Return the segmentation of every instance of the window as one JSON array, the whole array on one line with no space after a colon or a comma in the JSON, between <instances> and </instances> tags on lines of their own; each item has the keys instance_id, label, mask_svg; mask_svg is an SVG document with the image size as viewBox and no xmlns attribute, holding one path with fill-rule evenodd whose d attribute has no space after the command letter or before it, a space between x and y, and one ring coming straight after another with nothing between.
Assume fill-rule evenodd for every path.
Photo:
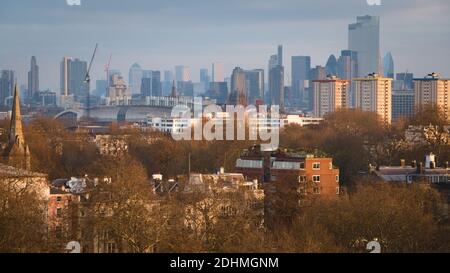
<instances>
[{"instance_id":1,"label":"window","mask_svg":"<svg viewBox=\"0 0 450 273\"><path fill-rule=\"evenodd\" d=\"M306 189L304 188L306 187L299 187L298 192L298 193L302 195L306 195L307 193Z\"/></svg>"},{"instance_id":2,"label":"window","mask_svg":"<svg viewBox=\"0 0 450 273\"><path fill-rule=\"evenodd\" d=\"M339 175L335 175L337 176L335 178L337 183L339 183Z\"/></svg>"},{"instance_id":3,"label":"window","mask_svg":"<svg viewBox=\"0 0 450 273\"><path fill-rule=\"evenodd\" d=\"M332 170L333 169L333 165L331 161L329 164L329 169Z\"/></svg>"},{"instance_id":4,"label":"window","mask_svg":"<svg viewBox=\"0 0 450 273\"><path fill-rule=\"evenodd\" d=\"M340 193L340 188L338 187L336 187L336 194L339 195Z\"/></svg>"},{"instance_id":5,"label":"window","mask_svg":"<svg viewBox=\"0 0 450 273\"><path fill-rule=\"evenodd\" d=\"M106 245L106 252L109 253L115 253L116 251L116 244L112 242L108 243Z\"/></svg>"},{"instance_id":6,"label":"window","mask_svg":"<svg viewBox=\"0 0 450 273\"><path fill-rule=\"evenodd\" d=\"M304 169L305 167L305 163L304 162L300 162L300 169Z\"/></svg>"},{"instance_id":7,"label":"window","mask_svg":"<svg viewBox=\"0 0 450 273\"><path fill-rule=\"evenodd\" d=\"M56 215L59 219L61 216L61 212L62 212L61 208L57 208L56 213Z\"/></svg>"},{"instance_id":8,"label":"window","mask_svg":"<svg viewBox=\"0 0 450 273\"><path fill-rule=\"evenodd\" d=\"M298 179L299 182L302 183L307 181L307 180L306 176L299 176Z\"/></svg>"},{"instance_id":9,"label":"window","mask_svg":"<svg viewBox=\"0 0 450 273\"><path fill-rule=\"evenodd\" d=\"M320 188L318 187L314 187L313 191L315 195L316 194L320 194Z\"/></svg>"},{"instance_id":10,"label":"window","mask_svg":"<svg viewBox=\"0 0 450 273\"><path fill-rule=\"evenodd\" d=\"M58 196L57 198L57 202L61 202L62 199L61 196Z\"/></svg>"},{"instance_id":11,"label":"window","mask_svg":"<svg viewBox=\"0 0 450 273\"><path fill-rule=\"evenodd\" d=\"M313 177L313 182L317 182L316 183L320 182L320 175L313 175L312 179Z\"/></svg>"},{"instance_id":12,"label":"window","mask_svg":"<svg viewBox=\"0 0 450 273\"><path fill-rule=\"evenodd\" d=\"M313 165L313 170L320 170L320 163L318 162L314 162Z\"/></svg>"}]
</instances>

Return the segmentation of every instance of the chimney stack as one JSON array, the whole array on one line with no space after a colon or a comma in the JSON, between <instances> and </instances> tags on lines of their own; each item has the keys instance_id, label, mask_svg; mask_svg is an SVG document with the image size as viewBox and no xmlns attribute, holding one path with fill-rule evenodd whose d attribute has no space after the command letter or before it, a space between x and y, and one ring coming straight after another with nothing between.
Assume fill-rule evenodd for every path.
<instances>
[{"instance_id":1,"label":"chimney stack","mask_svg":"<svg viewBox=\"0 0 450 273\"><path fill-rule=\"evenodd\" d=\"M401 159L400 161L400 165L403 169L405 166L405 159Z\"/></svg>"}]
</instances>

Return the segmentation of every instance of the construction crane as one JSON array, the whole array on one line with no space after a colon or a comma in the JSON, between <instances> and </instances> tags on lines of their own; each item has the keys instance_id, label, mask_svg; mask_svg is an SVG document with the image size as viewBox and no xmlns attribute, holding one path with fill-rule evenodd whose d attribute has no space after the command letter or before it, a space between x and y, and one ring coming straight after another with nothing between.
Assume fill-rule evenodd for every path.
<instances>
[{"instance_id":1,"label":"construction crane","mask_svg":"<svg viewBox=\"0 0 450 273\"><path fill-rule=\"evenodd\" d=\"M112 56L112 54L110 54L109 59L107 63L106 65L105 63L104 70L106 74L106 93L105 93L107 96L109 84L109 73L110 67Z\"/></svg>"},{"instance_id":2,"label":"construction crane","mask_svg":"<svg viewBox=\"0 0 450 273\"><path fill-rule=\"evenodd\" d=\"M90 117L90 78L90 71L96 54L98 46L98 43L96 43L94 51L85 77L85 83L87 83L88 90L87 91L87 105L86 103L87 119L91 118Z\"/></svg>"}]
</instances>

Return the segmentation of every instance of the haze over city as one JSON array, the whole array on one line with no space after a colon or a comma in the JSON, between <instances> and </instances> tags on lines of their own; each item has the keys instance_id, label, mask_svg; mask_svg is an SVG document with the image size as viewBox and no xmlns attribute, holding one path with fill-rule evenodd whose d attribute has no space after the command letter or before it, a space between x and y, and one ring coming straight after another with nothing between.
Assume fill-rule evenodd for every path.
<instances>
[{"instance_id":1,"label":"haze over city","mask_svg":"<svg viewBox=\"0 0 450 273\"><path fill-rule=\"evenodd\" d=\"M229 76L236 65L247 69L260 68L267 69L268 58L278 44L283 44L287 83L292 55L309 55L313 66L325 64L330 54L339 55L340 51L348 47L348 24L355 22L357 16L366 14L380 16L381 28L381 57L391 51L395 62L395 72L409 71L420 77L435 70L445 76L450 76L450 55L446 52L450 48L449 7L447 0L420 1L416 0L384 0L380 6L369 6L365 0L317 1L284 0L280 1L255 0L239 1L153 1L83 0L81 6L70 6L63 0L25 1L2 1L0 12L0 32L3 38L0 54L0 69L15 69L19 84L26 84L30 58L33 54L37 57L41 70L40 75L41 87L59 91L59 66L63 55L89 60L95 43L99 43L99 50L91 74L94 81L105 77L103 67L112 53L111 68L120 70L127 78L128 70L133 63L138 62L143 68L163 70L169 69L173 70L175 65L189 65L192 80L198 81L200 68L211 68L211 62L224 62L225 76Z\"/></svg>"}]
</instances>

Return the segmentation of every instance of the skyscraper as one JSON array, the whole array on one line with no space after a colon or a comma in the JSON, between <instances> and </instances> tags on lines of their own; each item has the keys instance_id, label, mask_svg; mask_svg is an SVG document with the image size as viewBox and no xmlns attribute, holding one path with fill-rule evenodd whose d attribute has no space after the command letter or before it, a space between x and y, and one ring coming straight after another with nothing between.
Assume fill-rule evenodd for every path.
<instances>
[{"instance_id":1,"label":"skyscraper","mask_svg":"<svg viewBox=\"0 0 450 273\"><path fill-rule=\"evenodd\" d=\"M383 59L383 68L384 76L388 78L394 78L394 61L391 52L388 52Z\"/></svg>"},{"instance_id":2,"label":"skyscraper","mask_svg":"<svg viewBox=\"0 0 450 273\"><path fill-rule=\"evenodd\" d=\"M171 94L172 87L174 79L174 75L172 71L170 70L165 70L164 73L164 80L162 83L162 92L164 96L167 96Z\"/></svg>"},{"instance_id":3,"label":"skyscraper","mask_svg":"<svg viewBox=\"0 0 450 273\"><path fill-rule=\"evenodd\" d=\"M61 81L61 94L67 96L72 94L78 97L85 97L89 89L88 85L85 81L87 70L87 62L77 59L73 59L69 57L64 57L61 63L60 77Z\"/></svg>"},{"instance_id":4,"label":"skyscraper","mask_svg":"<svg viewBox=\"0 0 450 273\"><path fill-rule=\"evenodd\" d=\"M106 95L107 85L107 80L102 79L100 80L96 80L96 89L94 95L101 97Z\"/></svg>"},{"instance_id":5,"label":"skyscraper","mask_svg":"<svg viewBox=\"0 0 450 273\"><path fill-rule=\"evenodd\" d=\"M190 81L189 67L187 66L179 65L175 67L175 78L177 82L186 82Z\"/></svg>"},{"instance_id":6,"label":"skyscraper","mask_svg":"<svg viewBox=\"0 0 450 273\"><path fill-rule=\"evenodd\" d=\"M270 104L272 105L278 105L281 111L285 110L284 109L284 67L282 66L277 65L277 66L271 69L269 73L269 82Z\"/></svg>"},{"instance_id":7,"label":"skyscraper","mask_svg":"<svg viewBox=\"0 0 450 273\"><path fill-rule=\"evenodd\" d=\"M217 103L220 104L226 104L228 99L228 83L226 82L210 82L209 89L207 92L208 96L209 96L214 99L217 99Z\"/></svg>"},{"instance_id":8,"label":"skyscraper","mask_svg":"<svg viewBox=\"0 0 450 273\"><path fill-rule=\"evenodd\" d=\"M348 87L349 101L349 107L353 107L355 104L354 88L354 84L353 79L358 76L358 61L357 52L349 50L342 50L341 55L338 60L338 77L344 80L350 81L350 85Z\"/></svg>"},{"instance_id":9,"label":"skyscraper","mask_svg":"<svg viewBox=\"0 0 450 273\"><path fill-rule=\"evenodd\" d=\"M277 57L278 65L281 66L283 66L283 46L281 45L278 46Z\"/></svg>"},{"instance_id":10,"label":"skyscraper","mask_svg":"<svg viewBox=\"0 0 450 273\"><path fill-rule=\"evenodd\" d=\"M327 114L335 111L341 108L348 108L348 87L349 83L348 81L339 79L335 76L331 76L326 79L320 80L313 80L313 89L314 103L313 112L316 117L322 117Z\"/></svg>"},{"instance_id":11,"label":"skyscraper","mask_svg":"<svg viewBox=\"0 0 450 273\"><path fill-rule=\"evenodd\" d=\"M390 124L392 119L392 79L382 77L375 73L373 73L364 78L356 78L355 83L356 107L361 109L363 111L367 111L377 113L384 124Z\"/></svg>"},{"instance_id":12,"label":"skyscraper","mask_svg":"<svg viewBox=\"0 0 450 273\"><path fill-rule=\"evenodd\" d=\"M310 80L311 60L310 56L292 56L291 60L292 64L291 65L291 88L293 96L294 105L298 106L302 106L303 102L307 99L306 89L308 86L308 81Z\"/></svg>"},{"instance_id":13,"label":"skyscraper","mask_svg":"<svg viewBox=\"0 0 450 273\"><path fill-rule=\"evenodd\" d=\"M275 68L278 64L279 63L278 60L278 55L271 55L269 59L268 66L268 71L269 71L273 68Z\"/></svg>"},{"instance_id":14,"label":"skyscraper","mask_svg":"<svg viewBox=\"0 0 450 273\"><path fill-rule=\"evenodd\" d=\"M421 107L424 105L432 105L436 107L443 112L444 116L447 120L450 120L450 79L445 79L441 78L437 73L429 73L426 77L422 78L418 78L414 79L415 107Z\"/></svg>"},{"instance_id":15,"label":"skyscraper","mask_svg":"<svg viewBox=\"0 0 450 273\"><path fill-rule=\"evenodd\" d=\"M348 49L352 51L356 51L358 56L358 77L364 77L369 74L374 73L381 74L380 53L380 20L378 16L365 15L367 16L357 16L357 22L349 25Z\"/></svg>"},{"instance_id":16,"label":"skyscraper","mask_svg":"<svg viewBox=\"0 0 450 273\"><path fill-rule=\"evenodd\" d=\"M405 72L403 73L397 73L396 76L396 82L398 86L397 85L396 89L406 90L410 90L414 89L414 81L413 83L414 78L414 74L412 73Z\"/></svg>"},{"instance_id":17,"label":"skyscraper","mask_svg":"<svg viewBox=\"0 0 450 273\"><path fill-rule=\"evenodd\" d=\"M337 74L339 78L352 81L351 80L354 78L358 76L358 60L357 53L356 51L346 50L342 50L341 55L338 60L338 69Z\"/></svg>"},{"instance_id":18,"label":"skyscraper","mask_svg":"<svg viewBox=\"0 0 450 273\"><path fill-rule=\"evenodd\" d=\"M0 84L0 103L3 107L7 105L7 98L11 96L12 96L14 88L15 82L15 78L14 71L10 70L3 70L1 71Z\"/></svg>"},{"instance_id":19,"label":"skyscraper","mask_svg":"<svg viewBox=\"0 0 450 273\"><path fill-rule=\"evenodd\" d=\"M328 59L325 68L326 66L326 72L327 76L329 75L333 76L337 76L338 64L337 60L334 54L331 54Z\"/></svg>"},{"instance_id":20,"label":"skyscraper","mask_svg":"<svg viewBox=\"0 0 450 273\"><path fill-rule=\"evenodd\" d=\"M32 56L31 61L30 70L28 73L28 86L27 101L30 102L32 101L36 93L39 92L39 66L37 65L36 58L35 56Z\"/></svg>"},{"instance_id":21,"label":"skyscraper","mask_svg":"<svg viewBox=\"0 0 450 273\"><path fill-rule=\"evenodd\" d=\"M143 71L139 64L137 63L135 63L130 67L129 72L129 77L128 79L129 87L131 90L132 94L139 94L141 89L141 83L143 75Z\"/></svg>"},{"instance_id":22,"label":"skyscraper","mask_svg":"<svg viewBox=\"0 0 450 273\"><path fill-rule=\"evenodd\" d=\"M208 73L208 69L202 68L204 69L200 69L200 82L202 83L203 87L203 92L204 92L208 89L210 80L210 78Z\"/></svg>"},{"instance_id":23,"label":"skyscraper","mask_svg":"<svg viewBox=\"0 0 450 273\"><path fill-rule=\"evenodd\" d=\"M143 70L142 76L140 93L142 97L153 96L162 96L162 92L161 75L160 71L154 70Z\"/></svg>"},{"instance_id":24,"label":"skyscraper","mask_svg":"<svg viewBox=\"0 0 450 273\"><path fill-rule=\"evenodd\" d=\"M248 103L252 104L256 104L256 100L262 100L264 97L264 70L262 69L256 69L252 70L247 70L245 71L246 81L246 88L247 88L246 92L248 99Z\"/></svg>"},{"instance_id":25,"label":"skyscraper","mask_svg":"<svg viewBox=\"0 0 450 273\"><path fill-rule=\"evenodd\" d=\"M224 74L223 63L219 62L216 62L212 63L212 82L223 82L224 80Z\"/></svg>"},{"instance_id":26,"label":"skyscraper","mask_svg":"<svg viewBox=\"0 0 450 273\"><path fill-rule=\"evenodd\" d=\"M326 80L328 75L333 76L335 76L327 73L327 68L322 66L316 66L316 67L311 69L310 72L310 77L309 75L310 80ZM312 86L312 85L313 84L309 85Z\"/></svg>"},{"instance_id":27,"label":"skyscraper","mask_svg":"<svg viewBox=\"0 0 450 273\"><path fill-rule=\"evenodd\" d=\"M246 81L246 76L245 72L242 68L238 67L237 67L233 69L233 70L231 78L230 105L231 104L247 105L247 97L246 90L247 92Z\"/></svg>"}]
</instances>

